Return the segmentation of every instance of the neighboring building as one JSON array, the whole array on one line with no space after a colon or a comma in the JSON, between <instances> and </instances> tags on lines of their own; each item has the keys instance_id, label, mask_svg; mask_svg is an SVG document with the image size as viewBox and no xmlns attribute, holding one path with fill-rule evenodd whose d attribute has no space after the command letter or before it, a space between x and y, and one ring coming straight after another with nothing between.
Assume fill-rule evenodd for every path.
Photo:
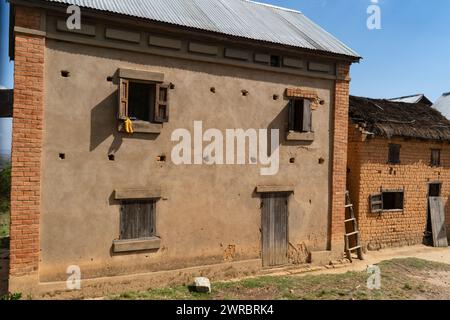
<instances>
[{"instance_id":1,"label":"neighboring building","mask_svg":"<svg viewBox=\"0 0 450 320\"><path fill-rule=\"evenodd\" d=\"M450 217L450 203L447 199L450 195L450 122L437 111L425 104L419 103L404 103L350 96L350 111L347 183L355 208L363 245L366 249L374 250L386 247L420 244L425 240L424 235L431 231L428 224L428 196L442 196L445 200L446 223L449 227Z\"/></svg>"},{"instance_id":2,"label":"neighboring building","mask_svg":"<svg viewBox=\"0 0 450 320\"><path fill-rule=\"evenodd\" d=\"M359 61L358 55L298 12L242 0L192 1L141 0L137 2L122 1L120 7L112 1L52 0L11 1L14 19L12 44L15 63L15 79L13 123L10 292L65 290L67 273L80 268L84 290L122 290L126 288L146 288L170 281L186 281L199 274L215 277L230 277L266 267L340 258L344 250L344 198L346 185L349 73L351 63ZM225 129L280 129L280 136L279 159L278 174L261 176L261 166L252 164L258 159L246 155L245 165L175 165L171 154L177 143L171 140L177 133L193 132L194 121L202 121L203 131L214 127L225 136ZM82 6L82 29L68 30L66 23L68 3ZM211 159L195 149L193 153L196 163L208 163ZM259 134L265 147L267 134ZM127 132L130 120L135 133ZM193 143L198 147L198 137L192 137Z\"/></svg>"},{"instance_id":3,"label":"neighboring building","mask_svg":"<svg viewBox=\"0 0 450 320\"><path fill-rule=\"evenodd\" d=\"M437 110L443 114L447 119L450 119L450 91L449 93L445 93L437 100L433 106L433 108Z\"/></svg>"},{"instance_id":4,"label":"neighboring building","mask_svg":"<svg viewBox=\"0 0 450 320\"><path fill-rule=\"evenodd\" d=\"M424 94L415 94L417 95L413 95L401 97L390 99L388 100L395 102L413 103L415 104L420 103L430 106L433 104Z\"/></svg>"}]
</instances>

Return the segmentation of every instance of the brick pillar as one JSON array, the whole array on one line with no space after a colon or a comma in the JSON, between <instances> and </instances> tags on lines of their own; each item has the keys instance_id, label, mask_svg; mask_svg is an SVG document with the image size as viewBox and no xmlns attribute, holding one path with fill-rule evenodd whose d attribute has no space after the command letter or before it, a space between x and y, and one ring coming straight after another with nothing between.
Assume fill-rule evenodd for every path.
<instances>
[{"instance_id":1,"label":"brick pillar","mask_svg":"<svg viewBox=\"0 0 450 320\"><path fill-rule=\"evenodd\" d=\"M332 175L332 192L331 215L331 236L331 250L337 254L344 253L344 236L345 228L344 224L345 214L345 202L346 182L347 160L348 132L349 91L350 76L349 76L350 64L338 64L337 69L337 79L335 85L333 132L333 152Z\"/></svg>"},{"instance_id":2,"label":"brick pillar","mask_svg":"<svg viewBox=\"0 0 450 320\"><path fill-rule=\"evenodd\" d=\"M15 7L15 20L14 93L12 148L11 211L10 252L10 292L16 292L21 291L25 288L31 288L37 284L40 246L39 241L39 232L41 197L41 164L43 125L44 91L44 55L45 39L41 27L41 11L38 9Z\"/></svg>"}]
</instances>

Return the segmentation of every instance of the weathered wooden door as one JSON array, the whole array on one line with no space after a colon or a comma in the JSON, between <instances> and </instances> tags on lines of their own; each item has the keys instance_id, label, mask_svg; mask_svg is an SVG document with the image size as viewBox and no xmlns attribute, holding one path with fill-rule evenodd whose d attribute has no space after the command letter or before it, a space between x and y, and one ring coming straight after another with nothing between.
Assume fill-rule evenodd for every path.
<instances>
[{"instance_id":1,"label":"weathered wooden door","mask_svg":"<svg viewBox=\"0 0 450 320\"><path fill-rule=\"evenodd\" d=\"M288 195L281 193L270 193L262 195L262 254L263 266L274 266L283 265L288 262Z\"/></svg>"},{"instance_id":2,"label":"weathered wooden door","mask_svg":"<svg viewBox=\"0 0 450 320\"><path fill-rule=\"evenodd\" d=\"M434 247L448 247L447 232L445 218L444 198L440 197L430 197L429 200L430 211L432 228L433 238Z\"/></svg>"}]
</instances>

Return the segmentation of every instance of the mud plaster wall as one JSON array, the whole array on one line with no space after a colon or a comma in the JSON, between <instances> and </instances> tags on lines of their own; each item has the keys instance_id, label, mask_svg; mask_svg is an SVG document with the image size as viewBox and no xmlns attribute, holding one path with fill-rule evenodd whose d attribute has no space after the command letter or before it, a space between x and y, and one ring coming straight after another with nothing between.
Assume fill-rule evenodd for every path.
<instances>
[{"instance_id":1,"label":"mud plaster wall","mask_svg":"<svg viewBox=\"0 0 450 320\"><path fill-rule=\"evenodd\" d=\"M307 250L311 251L327 249L329 206L329 170L330 108L332 104L334 81L288 75L130 52L85 46L48 40L45 55L45 111L41 232L40 277L42 281L65 279L67 265L81 265L83 278L146 271L164 270L236 260L260 258L261 221L260 198L254 191L256 185L266 184L295 185L295 192L289 199L289 241L298 251ZM175 165L169 160L174 143L170 141L172 131L178 128L185 128L193 132L193 120L202 120L204 129L215 128L223 131L228 128L280 128L282 143L280 150L280 170L276 176L260 176L260 166L248 165L195 166ZM165 73L165 81L175 83L175 89L170 91L170 120L159 135L136 134L128 136L117 131L117 86L105 79L114 74L118 68L130 68ZM157 204L157 234L161 239L161 249L152 252L117 255L111 253L112 240L119 238L119 203L114 200L113 190L117 188L134 188L160 186L164 196ZM315 131L315 141L311 144L284 141L284 129L287 125L287 101L282 98L273 101L274 93L282 97L285 89L292 86L315 90L326 103L313 112L313 124ZM156 160L162 153L168 157L165 163ZM61 78L61 70L70 71L70 77ZM108 161L108 154L115 154L115 161ZM250 91L248 97L241 94L242 89ZM59 159L59 153L65 153L65 160ZM289 162L291 158L296 158L294 165ZM215 94L210 91L211 86L216 88ZM301 261L297 252L296 263ZM319 158L326 160L319 165Z\"/></svg>"}]
</instances>

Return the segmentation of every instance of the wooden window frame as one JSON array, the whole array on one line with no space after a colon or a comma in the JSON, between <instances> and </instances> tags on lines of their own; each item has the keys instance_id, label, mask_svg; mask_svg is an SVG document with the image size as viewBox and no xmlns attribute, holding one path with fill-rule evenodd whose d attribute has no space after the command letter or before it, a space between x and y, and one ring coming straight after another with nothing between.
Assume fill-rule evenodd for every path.
<instances>
[{"instance_id":1,"label":"wooden window frame","mask_svg":"<svg viewBox=\"0 0 450 320\"><path fill-rule=\"evenodd\" d=\"M369 197L369 202L370 212L373 213L394 212L402 212L404 211L405 199L405 191L403 190L382 190L381 192L372 194ZM387 193L401 193L403 194L402 199L402 208L396 209L385 209L384 206L384 194L386 194ZM381 207L377 207L380 206L381 204Z\"/></svg>"},{"instance_id":2,"label":"wooden window frame","mask_svg":"<svg viewBox=\"0 0 450 320\"><path fill-rule=\"evenodd\" d=\"M440 167L441 165L441 159L442 149L434 148L433 149L432 147L431 152L430 166L435 167ZM434 158L434 152L437 152L438 154L437 159Z\"/></svg>"},{"instance_id":3,"label":"wooden window frame","mask_svg":"<svg viewBox=\"0 0 450 320\"><path fill-rule=\"evenodd\" d=\"M387 163L393 165L397 165L401 163L400 157L401 155L401 145L399 144L391 143L389 144L388 145L388 159ZM395 162L392 158L391 150L392 151L394 147L398 148L398 160L396 161Z\"/></svg>"},{"instance_id":4,"label":"wooden window frame","mask_svg":"<svg viewBox=\"0 0 450 320\"><path fill-rule=\"evenodd\" d=\"M130 90L130 83L142 83L151 85L155 85L155 90L153 107L149 100L150 113L150 121L136 120L139 121L153 123L163 123L169 121L169 108L170 84L153 82L154 81L148 81L131 79L119 78L119 109L118 116L119 120L125 120L129 116L128 113ZM161 105L165 108L165 112L163 116L161 115L160 110ZM166 91L163 99L160 98L162 89Z\"/></svg>"},{"instance_id":5,"label":"wooden window frame","mask_svg":"<svg viewBox=\"0 0 450 320\"><path fill-rule=\"evenodd\" d=\"M289 132L300 133L309 133L313 132L312 119L312 103L310 99L302 98L292 98L289 100L288 129ZM301 129L295 127L295 121L296 121L295 117L300 115L296 115L296 102L300 101L303 103L300 112L302 113L301 122Z\"/></svg>"}]
</instances>

